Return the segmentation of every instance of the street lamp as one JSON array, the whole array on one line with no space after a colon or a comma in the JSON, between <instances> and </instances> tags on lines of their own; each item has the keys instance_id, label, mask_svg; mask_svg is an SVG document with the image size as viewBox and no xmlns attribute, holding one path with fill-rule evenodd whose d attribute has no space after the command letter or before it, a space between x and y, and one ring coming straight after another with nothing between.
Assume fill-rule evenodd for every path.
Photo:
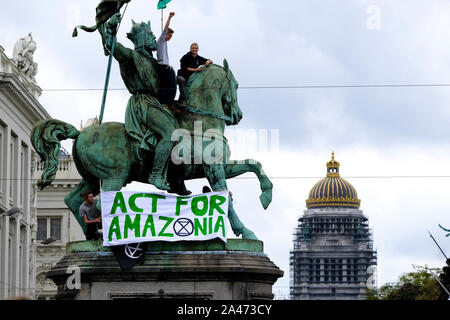
<instances>
[{"instance_id":1,"label":"street lamp","mask_svg":"<svg viewBox=\"0 0 450 320\"><path fill-rule=\"evenodd\" d=\"M14 207L10 209L5 212L1 213L0 215L11 217L15 217L16 215L20 213L20 209L16 207Z\"/></svg>"}]
</instances>

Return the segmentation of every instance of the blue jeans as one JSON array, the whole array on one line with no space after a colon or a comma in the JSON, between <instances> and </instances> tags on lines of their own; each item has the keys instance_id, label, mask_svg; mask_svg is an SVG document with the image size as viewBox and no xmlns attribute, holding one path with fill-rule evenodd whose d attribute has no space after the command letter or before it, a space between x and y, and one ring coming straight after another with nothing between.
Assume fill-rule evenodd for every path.
<instances>
[{"instance_id":1,"label":"blue jeans","mask_svg":"<svg viewBox=\"0 0 450 320\"><path fill-rule=\"evenodd\" d=\"M159 98L160 103L164 105L173 105L176 93L176 83L175 74L173 70L170 66L158 64L159 72L160 83Z\"/></svg>"}]
</instances>

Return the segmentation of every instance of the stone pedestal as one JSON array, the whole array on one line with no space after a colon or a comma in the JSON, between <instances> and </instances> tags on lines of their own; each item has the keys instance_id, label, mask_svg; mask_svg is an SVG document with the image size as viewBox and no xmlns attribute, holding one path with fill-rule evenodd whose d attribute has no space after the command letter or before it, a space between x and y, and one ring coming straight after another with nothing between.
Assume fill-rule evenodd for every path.
<instances>
[{"instance_id":1,"label":"stone pedestal","mask_svg":"<svg viewBox=\"0 0 450 320\"><path fill-rule=\"evenodd\" d=\"M272 286L283 273L263 252L263 242L252 240L230 239L226 244L219 240L199 242L154 242L148 243L144 264L136 266L129 271L122 271L111 251L96 241L88 241L72 242L67 245L67 253L47 275L58 285L57 299L95 300L128 299L146 299L165 298L227 300L273 299ZM80 289L72 289L77 279L77 271L80 276L81 284Z\"/></svg>"}]
</instances>

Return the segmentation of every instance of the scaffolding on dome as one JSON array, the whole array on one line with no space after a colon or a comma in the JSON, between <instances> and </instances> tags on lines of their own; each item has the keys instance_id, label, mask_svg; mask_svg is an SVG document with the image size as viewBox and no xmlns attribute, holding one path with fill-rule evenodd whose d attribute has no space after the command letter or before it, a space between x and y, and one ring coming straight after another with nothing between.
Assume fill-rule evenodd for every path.
<instances>
[{"instance_id":1,"label":"scaffolding on dome","mask_svg":"<svg viewBox=\"0 0 450 320\"><path fill-rule=\"evenodd\" d=\"M373 248L373 241L372 232L368 225L368 218L363 215L357 216L333 216L322 216L300 217L298 226L293 233L293 249L290 253L290 291L291 299L298 299L300 295L299 283L320 284L334 285L345 284L356 284L367 281L369 275L367 271L369 266L377 266L377 253ZM316 236L331 236L326 245L313 243ZM333 239L333 235L352 239L351 244L345 246L337 239ZM323 293L324 297L334 293Z\"/></svg>"}]
</instances>

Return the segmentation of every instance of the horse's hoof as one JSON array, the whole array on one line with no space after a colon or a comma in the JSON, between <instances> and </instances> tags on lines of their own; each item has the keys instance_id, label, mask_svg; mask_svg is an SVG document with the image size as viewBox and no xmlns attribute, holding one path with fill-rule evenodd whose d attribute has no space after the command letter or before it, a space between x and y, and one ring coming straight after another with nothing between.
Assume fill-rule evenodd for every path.
<instances>
[{"instance_id":1,"label":"horse's hoof","mask_svg":"<svg viewBox=\"0 0 450 320\"><path fill-rule=\"evenodd\" d=\"M148 182L157 188L161 190L166 190L166 191L170 190L170 187L165 183L163 179L159 178L148 177Z\"/></svg>"},{"instance_id":2,"label":"horse's hoof","mask_svg":"<svg viewBox=\"0 0 450 320\"><path fill-rule=\"evenodd\" d=\"M178 192L178 195L186 196L192 194L192 191L185 189L187 190L182 190Z\"/></svg>"},{"instance_id":3,"label":"horse's hoof","mask_svg":"<svg viewBox=\"0 0 450 320\"><path fill-rule=\"evenodd\" d=\"M264 209L268 209L267 208L270 204L272 201L272 190L265 190L260 196L260 201Z\"/></svg>"},{"instance_id":4,"label":"horse's hoof","mask_svg":"<svg viewBox=\"0 0 450 320\"><path fill-rule=\"evenodd\" d=\"M242 232L242 239L257 240L259 240L254 233L250 230L246 228L244 228Z\"/></svg>"},{"instance_id":5,"label":"horse's hoof","mask_svg":"<svg viewBox=\"0 0 450 320\"><path fill-rule=\"evenodd\" d=\"M186 196L192 194L192 191L186 189L182 190L172 189L172 187L169 191L168 189L168 193L179 194L177 195Z\"/></svg>"}]
</instances>

